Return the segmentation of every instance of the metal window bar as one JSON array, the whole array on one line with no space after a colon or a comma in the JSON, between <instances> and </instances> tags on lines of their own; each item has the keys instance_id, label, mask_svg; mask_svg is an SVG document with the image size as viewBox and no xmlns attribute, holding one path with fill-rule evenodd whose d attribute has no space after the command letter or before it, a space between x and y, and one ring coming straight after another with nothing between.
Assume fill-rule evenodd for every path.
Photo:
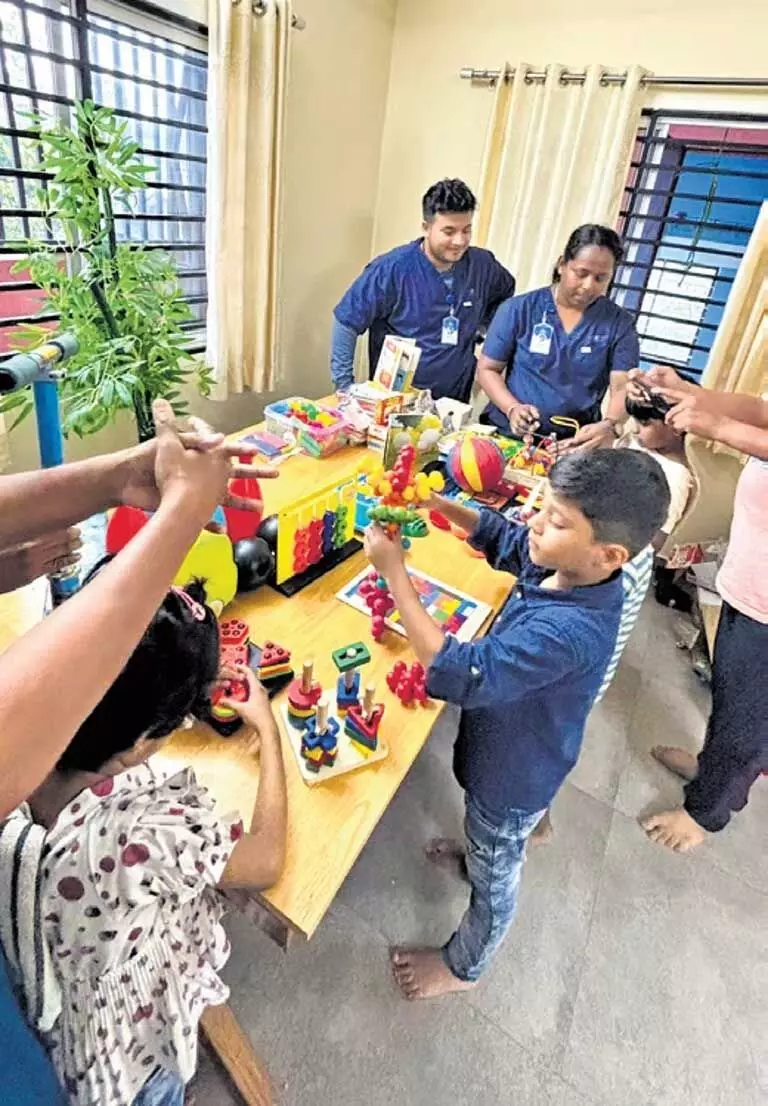
<instances>
[{"instance_id":1,"label":"metal window bar","mask_svg":"<svg viewBox=\"0 0 768 1106\"><path fill-rule=\"evenodd\" d=\"M26 100L33 111L69 112L74 103L65 73L73 73L77 95L103 102L107 91L112 91L113 111L137 130L140 156L165 168L163 179L147 180L147 189L137 192L135 212L117 211L120 242L126 246L178 253L188 268L178 271L182 286L191 281L186 298L197 314L206 310L205 241L199 227L204 223L205 169L205 89L207 82L207 57L200 51L140 32L107 17L88 12L88 0L70 0L72 11L52 10L37 0L3 0L19 10L22 42L4 42L0 19L0 103L4 103L7 125L0 126L0 136L8 140L11 165L0 165L0 178L14 183L18 203L0 209L0 256L19 256L17 229L9 240L5 220L20 219L23 237L52 236L42 213L30 204L36 187L46 188L50 175L31 166L21 144L35 144L37 132L24 124L19 112ZM22 86L12 79L5 50L25 60L26 80ZM55 315L45 313L0 319L2 331L26 321L55 321ZM44 16L47 38L45 51L32 37L29 16ZM38 286L26 280L0 282L0 293L34 292ZM47 64L53 74L53 91L39 89L34 66ZM143 64L142 53L149 54L149 77ZM193 324L199 333L204 324L199 318ZM40 151L36 145L34 155L39 163ZM167 24L176 22L168 13Z\"/></svg>"},{"instance_id":2,"label":"metal window bar","mask_svg":"<svg viewBox=\"0 0 768 1106\"><path fill-rule=\"evenodd\" d=\"M665 351L664 360L697 379L714 340L740 260L744 254L753 225L746 220L752 213L756 219L761 203L768 198L768 149L766 143L744 141L744 130L768 131L768 116L659 112L646 112L637 140L619 218L628 255L622 262L609 294L655 332L640 335L641 360L658 362L660 349ZM695 124L699 131L689 140L673 130L676 121ZM741 130L737 141L728 141L728 127ZM702 131L708 125L719 130L711 140ZM699 219L689 210L693 201L701 212ZM724 221L736 213L745 223ZM690 191L701 181L704 194Z\"/></svg>"},{"instance_id":3,"label":"metal window bar","mask_svg":"<svg viewBox=\"0 0 768 1106\"><path fill-rule=\"evenodd\" d=\"M768 172L761 172L757 169L753 170L742 170L730 169L727 175L733 178L752 178L760 180L768 180ZM686 173L695 174L705 174L711 176L713 171L711 167L699 166L690 166L686 168ZM629 164L630 168L646 168L645 163L633 160ZM659 167L659 172L670 173L674 170L666 168Z\"/></svg>"}]
</instances>

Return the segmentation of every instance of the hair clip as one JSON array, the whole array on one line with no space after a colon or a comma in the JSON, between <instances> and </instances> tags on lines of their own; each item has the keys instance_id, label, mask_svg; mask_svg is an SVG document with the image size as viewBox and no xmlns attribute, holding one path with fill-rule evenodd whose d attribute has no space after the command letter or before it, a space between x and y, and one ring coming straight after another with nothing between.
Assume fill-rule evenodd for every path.
<instances>
[{"instance_id":1,"label":"hair clip","mask_svg":"<svg viewBox=\"0 0 768 1106\"><path fill-rule=\"evenodd\" d=\"M205 620L206 616L205 608L198 602L191 597L185 589L177 586L172 586L170 590L180 598L190 611L194 619L201 622Z\"/></svg>"}]
</instances>

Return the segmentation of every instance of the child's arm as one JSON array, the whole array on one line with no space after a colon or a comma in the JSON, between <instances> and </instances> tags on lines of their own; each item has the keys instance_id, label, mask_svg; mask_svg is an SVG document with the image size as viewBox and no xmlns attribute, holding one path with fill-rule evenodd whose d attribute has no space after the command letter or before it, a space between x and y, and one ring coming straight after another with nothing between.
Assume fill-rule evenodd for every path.
<instances>
[{"instance_id":1,"label":"child's arm","mask_svg":"<svg viewBox=\"0 0 768 1106\"><path fill-rule=\"evenodd\" d=\"M387 581L408 638L420 662L426 667L431 666L439 654L454 640L443 632L422 606L405 567L404 552L401 542L389 538L380 526L373 525L366 531L364 541L366 555L377 570ZM459 702L453 695L436 693L437 697ZM504 525L504 520L497 516Z\"/></svg>"},{"instance_id":2,"label":"child's arm","mask_svg":"<svg viewBox=\"0 0 768 1106\"><path fill-rule=\"evenodd\" d=\"M219 883L223 887L235 887L264 890L276 883L283 871L285 860L287 829L287 796L280 735L269 702L267 693L249 668L239 668L236 673L249 684L249 699L245 702L223 700L258 734L260 751L260 771L258 788L249 829L234 847Z\"/></svg>"},{"instance_id":3,"label":"child's arm","mask_svg":"<svg viewBox=\"0 0 768 1106\"><path fill-rule=\"evenodd\" d=\"M458 705L465 709L489 708L516 701L524 701L526 696L566 679L583 666L582 646L549 617L527 623L525 635L503 630L504 626L475 641L464 644L451 635L446 635L441 648L432 658L429 665L427 688L430 695Z\"/></svg>"},{"instance_id":4,"label":"child's arm","mask_svg":"<svg viewBox=\"0 0 768 1106\"><path fill-rule=\"evenodd\" d=\"M470 545L485 555L487 561L493 568L517 575L520 571L527 548L527 527L507 521L499 512L486 508L479 511L465 507L445 497L433 494L428 504L469 534Z\"/></svg>"},{"instance_id":5,"label":"child's arm","mask_svg":"<svg viewBox=\"0 0 768 1106\"><path fill-rule=\"evenodd\" d=\"M456 500L432 492L428 505L429 508L437 511L453 524L465 531L469 535L473 534L480 520L480 512L472 508L467 507Z\"/></svg>"}]
</instances>

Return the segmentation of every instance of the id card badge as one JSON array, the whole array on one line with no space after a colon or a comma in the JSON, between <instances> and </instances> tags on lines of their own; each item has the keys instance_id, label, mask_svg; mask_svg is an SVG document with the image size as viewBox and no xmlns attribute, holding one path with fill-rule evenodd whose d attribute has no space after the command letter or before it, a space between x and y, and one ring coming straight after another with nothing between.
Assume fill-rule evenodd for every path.
<instances>
[{"instance_id":1,"label":"id card badge","mask_svg":"<svg viewBox=\"0 0 768 1106\"><path fill-rule=\"evenodd\" d=\"M457 346L458 342L459 328L459 320L457 316L453 315L448 315L442 319L441 344L451 346Z\"/></svg>"},{"instance_id":2,"label":"id card badge","mask_svg":"<svg viewBox=\"0 0 768 1106\"><path fill-rule=\"evenodd\" d=\"M553 333L553 327L546 322L542 322L533 327L532 335L529 346L529 352L542 355L549 355Z\"/></svg>"}]
</instances>

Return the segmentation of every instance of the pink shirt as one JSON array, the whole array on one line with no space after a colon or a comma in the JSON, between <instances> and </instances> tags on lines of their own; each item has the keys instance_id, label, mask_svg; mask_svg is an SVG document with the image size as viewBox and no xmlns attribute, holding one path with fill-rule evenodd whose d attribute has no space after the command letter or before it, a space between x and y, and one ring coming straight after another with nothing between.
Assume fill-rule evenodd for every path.
<instances>
[{"instance_id":1,"label":"pink shirt","mask_svg":"<svg viewBox=\"0 0 768 1106\"><path fill-rule=\"evenodd\" d=\"M768 623L768 462L750 457L738 482L734 504L734 513L727 553L717 579L718 589L723 599L740 612L761 623Z\"/></svg>"}]
</instances>

